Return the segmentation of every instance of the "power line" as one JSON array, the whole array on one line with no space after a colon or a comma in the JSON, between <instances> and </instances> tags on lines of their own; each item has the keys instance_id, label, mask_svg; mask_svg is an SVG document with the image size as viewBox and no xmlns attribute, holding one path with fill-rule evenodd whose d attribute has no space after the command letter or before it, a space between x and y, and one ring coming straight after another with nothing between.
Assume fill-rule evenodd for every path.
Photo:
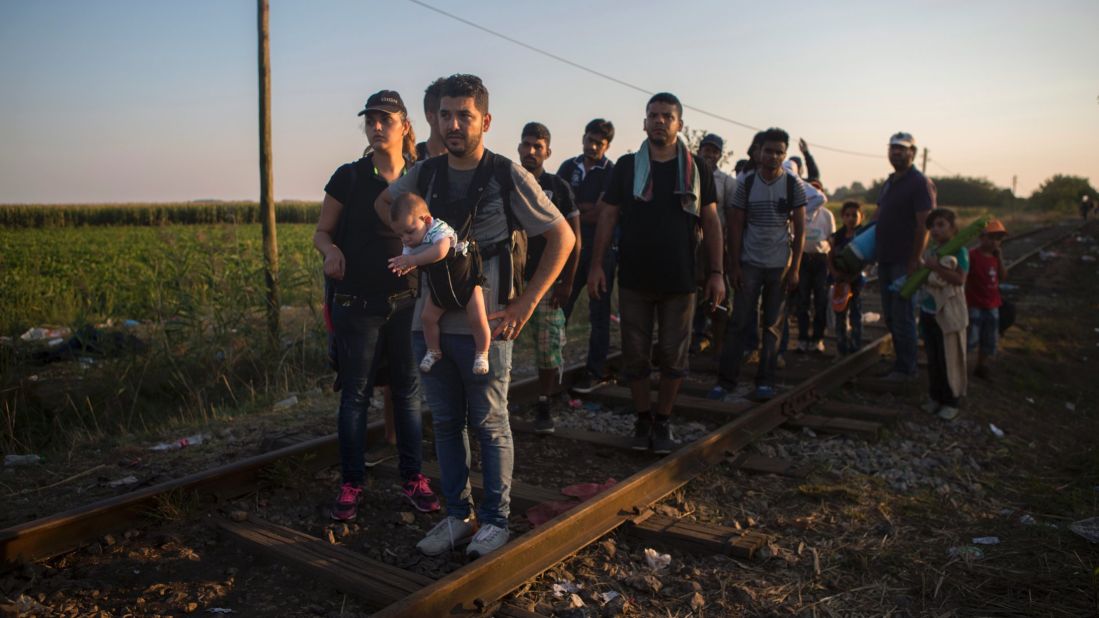
<instances>
[{"instance_id":1,"label":"power line","mask_svg":"<svg viewBox=\"0 0 1099 618\"><path fill-rule=\"evenodd\" d=\"M929 158L929 161L934 164L947 173L956 176L959 175L947 168L936 160Z\"/></svg>"},{"instance_id":2,"label":"power line","mask_svg":"<svg viewBox=\"0 0 1099 618\"><path fill-rule=\"evenodd\" d=\"M534 46L491 29L436 7L420 0L407 0L414 4L531 51L567 65L641 93L652 96L654 92L632 83ZM759 132L761 128L700 108L684 103L683 107L700 114L747 129ZM880 159L883 155L866 153L843 149L815 143L808 143L813 147L843 154Z\"/></svg>"}]
</instances>

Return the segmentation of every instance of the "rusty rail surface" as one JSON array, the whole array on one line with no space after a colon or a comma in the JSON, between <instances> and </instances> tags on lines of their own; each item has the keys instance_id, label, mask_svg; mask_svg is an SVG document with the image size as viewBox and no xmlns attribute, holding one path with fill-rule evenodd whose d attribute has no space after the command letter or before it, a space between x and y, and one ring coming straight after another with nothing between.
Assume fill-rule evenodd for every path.
<instances>
[{"instance_id":1,"label":"rusty rail surface","mask_svg":"<svg viewBox=\"0 0 1099 618\"><path fill-rule=\"evenodd\" d=\"M458 613L482 611L526 581L600 538L717 463L724 460L728 453L742 448L804 410L830 389L840 386L880 358L879 348L888 339L886 335L803 383L797 388L755 408L706 436L674 452L547 524L528 533L379 612L375 616L443 616Z\"/></svg>"},{"instance_id":2,"label":"rusty rail surface","mask_svg":"<svg viewBox=\"0 0 1099 618\"><path fill-rule=\"evenodd\" d=\"M380 617L417 616L440 616L483 612L516 588L640 514L648 506L668 495L711 466L810 407L829 391L842 385L878 360L881 348L891 337L887 334L865 346L859 351L798 385L795 389L755 408L697 441L676 451L581 505L517 539L375 614ZM1013 267L1036 253L1036 249L1004 266ZM1047 246L1066 237L1059 235L1041 246ZM1027 237L1037 232L1029 232L1018 237Z\"/></svg>"},{"instance_id":3,"label":"rusty rail surface","mask_svg":"<svg viewBox=\"0 0 1099 618\"><path fill-rule=\"evenodd\" d=\"M255 486L263 469L283 459L302 458L317 470L339 462L337 435L333 433L266 453L117 496L112 497L0 530L0 564L43 559L74 549L82 542L123 528L130 522L154 510L160 497L174 493L194 493L203 501L218 497L235 498L248 492ZM513 383L508 396L515 400L533 399L538 393L537 375ZM381 442L384 432L384 421L376 420L368 425L367 443ZM585 365L580 363L567 368L564 382L566 387ZM607 358L612 362L619 356L617 352ZM424 410L425 419L430 413Z\"/></svg>"}]
</instances>

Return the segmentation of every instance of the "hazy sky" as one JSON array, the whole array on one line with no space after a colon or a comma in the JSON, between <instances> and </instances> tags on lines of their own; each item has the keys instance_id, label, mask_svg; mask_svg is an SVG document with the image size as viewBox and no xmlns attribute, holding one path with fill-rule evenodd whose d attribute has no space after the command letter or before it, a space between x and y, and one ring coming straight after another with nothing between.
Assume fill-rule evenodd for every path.
<instances>
[{"instance_id":1,"label":"hazy sky","mask_svg":"<svg viewBox=\"0 0 1099 618\"><path fill-rule=\"evenodd\" d=\"M757 127L779 126L814 143L877 155L869 158L815 150L827 188L882 177L889 171L884 145L892 132L906 130L931 151L930 173L984 176L1007 188L1017 173L1020 193L1027 194L1054 172L1099 177L1099 1L1029 2L806 2L788 3L606 1L510 2L427 0L440 8L651 91L670 90L686 103ZM248 0L0 1L0 202L174 201L203 198L254 199L258 196L256 5ZM409 107L418 136L428 135L422 112L422 90L435 77L462 71L481 75L490 91L494 123L486 139L489 148L513 156L522 124L543 121L554 134L549 170L579 151L582 126L593 117L606 116L618 127L611 158L637 148L647 96L516 46L404 0L298 2L271 0L271 29L275 187L277 199L319 199L333 169L359 156L365 143L356 114L369 94L384 87L399 90ZM687 126L718 132L740 158L753 132L687 110Z\"/></svg>"}]
</instances>

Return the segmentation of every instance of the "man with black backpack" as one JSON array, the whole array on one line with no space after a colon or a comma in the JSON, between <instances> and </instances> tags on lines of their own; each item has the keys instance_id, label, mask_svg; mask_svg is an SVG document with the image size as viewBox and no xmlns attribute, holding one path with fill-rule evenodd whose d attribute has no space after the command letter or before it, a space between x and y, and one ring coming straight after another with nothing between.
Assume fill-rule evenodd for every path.
<instances>
[{"instance_id":1,"label":"man with black backpack","mask_svg":"<svg viewBox=\"0 0 1099 618\"><path fill-rule=\"evenodd\" d=\"M486 150L482 138L493 120L488 112L488 91L477 76L458 74L447 77L442 86L438 123L449 153L421 162L379 196L375 206L380 217L388 212L395 197L413 191L427 201L431 213L467 236L458 240L470 242L468 272L455 273L456 279L473 276L481 282L494 340L489 349L489 374L478 377L471 372L474 344L463 311L447 310L440 321L442 356L421 379L432 415L443 493L449 514L416 545L426 555L440 555L468 542L467 555L478 557L501 547L508 539L509 498L514 457L507 402L513 342L531 316L536 305L557 278L575 241L567 223L529 173L509 159ZM472 428L479 439L485 495L474 519L468 464L470 456L466 427ZM544 236L547 245L531 280L523 282L526 235ZM426 350L419 317L414 317L412 328L413 349L420 358ZM421 293L414 316L420 315L425 296Z\"/></svg>"},{"instance_id":2,"label":"man with black backpack","mask_svg":"<svg viewBox=\"0 0 1099 618\"><path fill-rule=\"evenodd\" d=\"M746 342L750 340L754 327L751 318L762 300L763 347L761 351L753 398L762 401L774 398L777 347L785 314L782 308L788 293L797 289L804 242L806 194L802 180L782 169L790 137L784 130L773 128L763 132L758 152L758 164L755 171L749 172L738 185L732 206L726 216L729 269L729 281L735 290L732 326L727 333L727 342L720 359L718 383L710 393L711 399L725 399L735 388ZM793 224L792 242L788 229Z\"/></svg>"}]
</instances>

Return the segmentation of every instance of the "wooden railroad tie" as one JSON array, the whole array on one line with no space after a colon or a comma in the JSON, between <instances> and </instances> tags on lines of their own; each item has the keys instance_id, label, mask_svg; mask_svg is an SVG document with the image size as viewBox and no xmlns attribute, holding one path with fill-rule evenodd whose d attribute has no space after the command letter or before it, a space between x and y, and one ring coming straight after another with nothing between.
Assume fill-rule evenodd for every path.
<instances>
[{"instance_id":1,"label":"wooden railroad tie","mask_svg":"<svg viewBox=\"0 0 1099 618\"><path fill-rule=\"evenodd\" d=\"M747 472L762 474L774 474L794 478L805 478L810 473L810 467L803 465L799 465L791 461L758 454L741 453L733 457L728 458L727 461L730 465Z\"/></svg>"},{"instance_id":2,"label":"wooden railroad tie","mask_svg":"<svg viewBox=\"0 0 1099 618\"><path fill-rule=\"evenodd\" d=\"M432 578L396 567L368 557L360 553L292 529L254 518L243 522L235 522L221 518L213 520L218 529L241 542L257 553L317 578L320 582L357 597L372 609L380 609L434 582ZM509 618L536 618L540 615L504 604L494 615Z\"/></svg>"},{"instance_id":3,"label":"wooden railroad tie","mask_svg":"<svg viewBox=\"0 0 1099 618\"><path fill-rule=\"evenodd\" d=\"M726 403L683 394L677 396L673 411L673 417L702 421L725 423L743 415L746 411L758 405L751 402ZM787 419L785 427L792 429L808 428L814 431L842 434L871 440L877 439L882 424L877 422L811 414L803 414ZM617 386L607 386L593 392L588 397L605 403L617 405L629 404L633 401L629 389Z\"/></svg>"},{"instance_id":4,"label":"wooden railroad tie","mask_svg":"<svg viewBox=\"0 0 1099 618\"><path fill-rule=\"evenodd\" d=\"M754 530L739 530L735 528L713 524L688 521L657 513L650 509L633 519L625 529L630 535L643 541L692 553L708 555L727 555L739 558L750 559L771 540L770 536Z\"/></svg>"}]
</instances>

